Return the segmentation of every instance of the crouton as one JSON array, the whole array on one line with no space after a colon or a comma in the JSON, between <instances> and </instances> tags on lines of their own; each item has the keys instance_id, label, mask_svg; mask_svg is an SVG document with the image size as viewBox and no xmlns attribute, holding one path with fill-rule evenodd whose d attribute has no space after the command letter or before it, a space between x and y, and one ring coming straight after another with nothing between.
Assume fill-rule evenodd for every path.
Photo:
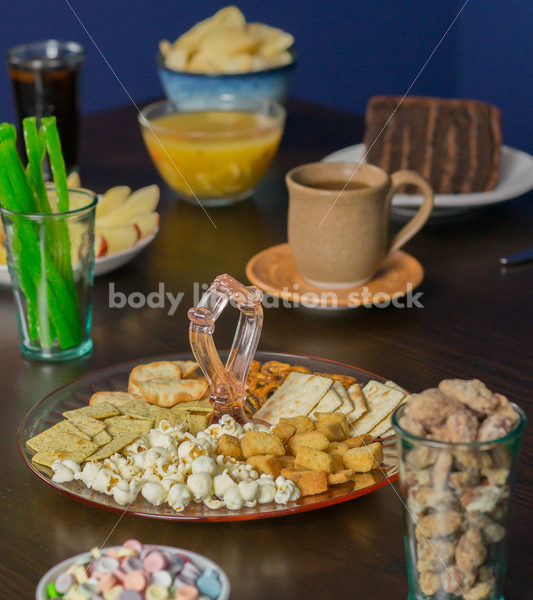
<instances>
[{"instance_id":1,"label":"crouton","mask_svg":"<svg viewBox=\"0 0 533 600\"><path fill-rule=\"evenodd\" d=\"M344 469L327 475L327 481L329 485L338 485L350 481L353 475L353 470L349 469Z\"/></svg>"},{"instance_id":2,"label":"crouton","mask_svg":"<svg viewBox=\"0 0 533 600\"><path fill-rule=\"evenodd\" d=\"M288 442L288 447L289 453L295 456L300 445L302 445L319 450L326 450L329 445L329 440L324 434L318 431L311 431L313 432L297 433L291 437Z\"/></svg>"},{"instance_id":3,"label":"crouton","mask_svg":"<svg viewBox=\"0 0 533 600\"><path fill-rule=\"evenodd\" d=\"M281 474L284 477L294 482L300 491L302 496L307 496L319 494L327 491L328 487L327 474L323 471L301 470L282 469Z\"/></svg>"},{"instance_id":4,"label":"crouton","mask_svg":"<svg viewBox=\"0 0 533 600\"><path fill-rule=\"evenodd\" d=\"M358 474L354 476L355 482L354 490L362 489L373 485L379 481L383 480L383 474L379 471L370 471L370 472Z\"/></svg>"},{"instance_id":5,"label":"crouton","mask_svg":"<svg viewBox=\"0 0 533 600\"><path fill-rule=\"evenodd\" d=\"M280 475L281 467L279 457L271 454L269 455L258 455L247 458L246 463L250 465L261 474L271 474L275 479Z\"/></svg>"},{"instance_id":6,"label":"crouton","mask_svg":"<svg viewBox=\"0 0 533 600\"><path fill-rule=\"evenodd\" d=\"M381 444L378 442L374 442L364 447L356 448L352 448L343 455L343 461L346 468L351 469L357 473L364 473L376 468L383 462L383 453Z\"/></svg>"},{"instance_id":7,"label":"crouton","mask_svg":"<svg viewBox=\"0 0 533 600\"><path fill-rule=\"evenodd\" d=\"M245 458L252 456L273 454L271 455L281 456L285 454L285 449L283 443L279 437L273 434L259 431L250 431L245 433L241 440L241 446L242 452Z\"/></svg>"},{"instance_id":8,"label":"crouton","mask_svg":"<svg viewBox=\"0 0 533 600\"><path fill-rule=\"evenodd\" d=\"M224 434L219 438L218 443L216 450L216 455L222 455L226 456L233 457L239 460L243 460L244 458L241 448L240 443L238 438L228 434Z\"/></svg>"},{"instance_id":9,"label":"crouton","mask_svg":"<svg viewBox=\"0 0 533 600\"><path fill-rule=\"evenodd\" d=\"M343 435L342 439L348 438L350 434L349 431L349 427L345 413L337 412L331 412L327 413L319 412L315 412L314 415L318 421L317 428L318 430L319 426L333 425L337 425L341 430Z\"/></svg>"},{"instance_id":10,"label":"crouton","mask_svg":"<svg viewBox=\"0 0 533 600\"><path fill-rule=\"evenodd\" d=\"M296 429L296 433L303 433L315 430L315 424L312 419L306 416L297 416L295 417L284 417L280 418L279 423L287 423L294 426Z\"/></svg>"},{"instance_id":11,"label":"crouton","mask_svg":"<svg viewBox=\"0 0 533 600\"><path fill-rule=\"evenodd\" d=\"M332 456L333 462L332 473L335 473L341 471L345 469L342 455L336 454L330 454L331 458Z\"/></svg>"},{"instance_id":12,"label":"crouton","mask_svg":"<svg viewBox=\"0 0 533 600\"><path fill-rule=\"evenodd\" d=\"M342 442L331 442L329 446L326 450L327 454L338 454L342 456L349 448L349 446Z\"/></svg>"},{"instance_id":13,"label":"crouton","mask_svg":"<svg viewBox=\"0 0 533 600\"><path fill-rule=\"evenodd\" d=\"M285 455L279 457L280 464L282 469L285 468L293 469L294 468L295 456Z\"/></svg>"},{"instance_id":14,"label":"crouton","mask_svg":"<svg viewBox=\"0 0 533 600\"><path fill-rule=\"evenodd\" d=\"M322 451L312 448L306 446L300 445L297 452L294 464L296 468L300 467L306 469L318 471L324 471L328 473L332 472L334 464L332 456Z\"/></svg>"},{"instance_id":15,"label":"crouton","mask_svg":"<svg viewBox=\"0 0 533 600\"><path fill-rule=\"evenodd\" d=\"M316 427L318 431L324 434L330 442L338 442L343 441L346 437L346 430L343 428L341 423L321 423L319 422Z\"/></svg>"},{"instance_id":16,"label":"crouton","mask_svg":"<svg viewBox=\"0 0 533 600\"><path fill-rule=\"evenodd\" d=\"M272 433L280 438L285 445L289 439L296 433L296 427L290 423L284 422L280 422L273 428Z\"/></svg>"},{"instance_id":17,"label":"crouton","mask_svg":"<svg viewBox=\"0 0 533 600\"><path fill-rule=\"evenodd\" d=\"M363 436L358 435L344 440L344 443L351 448L357 448L371 444L373 440L372 436L367 434L361 435Z\"/></svg>"}]
</instances>

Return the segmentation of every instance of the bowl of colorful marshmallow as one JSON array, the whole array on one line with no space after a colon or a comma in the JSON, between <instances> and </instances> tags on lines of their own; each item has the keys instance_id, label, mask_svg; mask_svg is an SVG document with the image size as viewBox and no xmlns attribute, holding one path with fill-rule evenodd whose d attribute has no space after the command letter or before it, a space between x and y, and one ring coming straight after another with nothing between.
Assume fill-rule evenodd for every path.
<instances>
[{"instance_id":1,"label":"bowl of colorful marshmallow","mask_svg":"<svg viewBox=\"0 0 533 600\"><path fill-rule=\"evenodd\" d=\"M227 575L217 564L203 556L183 549L157 545L144 545L137 540L131 539L118 546L92 550L72 557L56 565L43 576L36 589L36 600L50 600L54 599L71 600L228 600L230 593L230 584Z\"/></svg>"}]
</instances>

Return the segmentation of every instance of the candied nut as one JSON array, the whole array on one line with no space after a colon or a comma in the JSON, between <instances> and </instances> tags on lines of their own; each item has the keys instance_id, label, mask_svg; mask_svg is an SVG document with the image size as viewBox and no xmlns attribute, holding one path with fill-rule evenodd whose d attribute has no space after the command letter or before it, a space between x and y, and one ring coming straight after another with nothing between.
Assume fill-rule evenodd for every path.
<instances>
[{"instance_id":1,"label":"candied nut","mask_svg":"<svg viewBox=\"0 0 533 600\"><path fill-rule=\"evenodd\" d=\"M513 427L517 423L519 419L518 415L507 398L504 395L497 393L494 394L498 401L498 405L496 409L496 414L501 414L509 418L513 424Z\"/></svg>"},{"instance_id":2,"label":"candied nut","mask_svg":"<svg viewBox=\"0 0 533 600\"><path fill-rule=\"evenodd\" d=\"M467 592L464 596L465 600L485 600L489 598L491 594L494 586L486 582L479 582Z\"/></svg>"},{"instance_id":3,"label":"candied nut","mask_svg":"<svg viewBox=\"0 0 533 600\"><path fill-rule=\"evenodd\" d=\"M426 433L423 425L417 421L410 415L406 412L400 418L398 422L401 428L410 433L419 437L424 437Z\"/></svg>"},{"instance_id":4,"label":"candied nut","mask_svg":"<svg viewBox=\"0 0 533 600\"><path fill-rule=\"evenodd\" d=\"M450 379L441 381L438 388L442 393L455 399L478 413L489 414L497 408L499 402L497 397L486 387L484 383L477 379L470 380Z\"/></svg>"},{"instance_id":5,"label":"candied nut","mask_svg":"<svg viewBox=\"0 0 533 600\"><path fill-rule=\"evenodd\" d=\"M451 469L453 460L452 454L447 450L441 450L438 455L433 468L433 484L434 488L439 489L446 487L446 486Z\"/></svg>"},{"instance_id":6,"label":"candied nut","mask_svg":"<svg viewBox=\"0 0 533 600\"><path fill-rule=\"evenodd\" d=\"M408 487L419 486L427 486L431 485L432 479L432 474L431 469L425 469L419 470L409 469L405 476L405 481Z\"/></svg>"},{"instance_id":7,"label":"candied nut","mask_svg":"<svg viewBox=\"0 0 533 600\"><path fill-rule=\"evenodd\" d=\"M449 441L455 443L467 443L475 440L478 429L478 421L474 414L470 411L462 410L460 411L456 411L449 415L446 421L449 434Z\"/></svg>"},{"instance_id":8,"label":"candied nut","mask_svg":"<svg viewBox=\"0 0 533 600\"><path fill-rule=\"evenodd\" d=\"M469 527L472 528L481 529L483 537L486 543L495 543L501 541L505 536L505 529L503 526L496 522L486 515L479 513L467 513L467 522Z\"/></svg>"},{"instance_id":9,"label":"candied nut","mask_svg":"<svg viewBox=\"0 0 533 600\"><path fill-rule=\"evenodd\" d=\"M445 537L452 535L458 530L461 524L461 514L455 511L446 511L444 512L431 514L421 518L417 526L415 531L417 539Z\"/></svg>"},{"instance_id":10,"label":"candied nut","mask_svg":"<svg viewBox=\"0 0 533 600\"><path fill-rule=\"evenodd\" d=\"M423 469L431 465L435 462L437 454L437 450L425 445L420 445L406 453L406 464L415 469Z\"/></svg>"},{"instance_id":11,"label":"candied nut","mask_svg":"<svg viewBox=\"0 0 533 600\"><path fill-rule=\"evenodd\" d=\"M477 433L477 441L492 441L503 437L509 433L514 427L513 421L503 414L494 414L487 417L481 424Z\"/></svg>"},{"instance_id":12,"label":"candied nut","mask_svg":"<svg viewBox=\"0 0 533 600\"><path fill-rule=\"evenodd\" d=\"M432 595L436 593L440 588L440 577L438 574L430 572L424 572L420 574L419 581L420 588L423 593L428 595Z\"/></svg>"},{"instance_id":13,"label":"candied nut","mask_svg":"<svg viewBox=\"0 0 533 600\"><path fill-rule=\"evenodd\" d=\"M461 491L465 488L473 486L477 484L480 480L477 469L468 468L462 471L457 471L450 474L448 481L449 486L453 489L457 491Z\"/></svg>"},{"instance_id":14,"label":"candied nut","mask_svg":"<svg viewBox=\"0 0 533 600\"><path fill-rule=\"evenodd\" d=\"M445 592L452 594L459 592L459 591L464 592L471 588L475 580L474 574L470 573L465 573L460 570L458 566L454 564L448 567L441 575L441 583Z\"/></svg>"},{"instance_id":15,"label":"candied nut","mask_svg":"<svg viewBox=\"0 0 533 600\"><path fill-rule=\"evenodd\" d=\"M485 559L487 552L479 529L468 529L459 539L455 552L455 556L458 567L464 572L473 572L482 564Z\"/></svg>"},{"instance_id":16,"label":"candied nut","mask_svg":"<svg viewBox=\"0 0 533 600\"><path fill-rule=\"evenodd\" d=\"M473 468L477 469L486 468L492 466L493 461L490 455L487 451L481 450L459 449L454 451L454 461L455 467L459 470L464 470L468 468Z\"/></svg>"},{"instance_id":17,"label":"candied nut","mask_svg":"<svg viewBox=\"0 0 533 600\"><path fill-rule=\"evenodd\" d=\"M419 572L429 571L436 572L441 572L454 560L454 556L456 543L442 538L430 541L426 540L421 540L417 545L417 568Z\"/></svg>"},{"instance_id":18,"label":"candied nut","mask_svg":"<svg viewBox=\"0 0 533 600\"><path fill-rule=\"evenodd\" d=\"M490 485L503 486L507 481L509 474L509 470L503 466L499 468L491 468L481 469L481 474L486 477Z\"/></svg>"},{"instance_id":19,"label":"candied nut","mask_svg":"<svg viewBox=\"0 0 533 600\"><path fill-rule=\"evenodd\" d=\"M479 569L478 577L479 581L490 583L493 586L495 582L495 578L494 573L492 568L488 566L484 566Z\"/></svg>"},{"instance_id":20,"label":"candied nut","mask_svg":"<svg viewBox=\"0 0 533 600\"><path fill-rule=\"evenodd\" d=\"M436 388L432 388L417 394L412 394L407 401L408 413L411 417L426 427L436 426L442 423L457 407L458 403L440 391Z\"/></svg>"},{"instance_id":21,"label":"candied nut","mask_svg":"<svg viewBox=\"0 0 533 600\"><path fill-rule=\"evenodd\" d=\"M476 511L488 513L492 512L501 496L502 492L500 487L488 485L484 486L480 485L467 488L462 492L460 500L463 507L469 512Z\"/></svg>"},{"instance_id":22,"label":"candied nut","mask_svg":"<svg viewBox=\"0 0 533 600\"><path fill-rule=\"evenodd\" d=\"M409 490L408 499L408 505L411 511L419 514L430 508L438 512L444 511L457 508L458 502L454 494L448 490L440 490L427 486L414 487Z\"/></svg>"},{"instance_id":23,"label":"candied nut","mask_svg":"<svg viewBox=\"0 0 533 600\"><path fill-rule=\"evenodd\" d=\"M492 455L493 463L495 467L504 467L510 469L511 464L512 460L511 453L509 448L501 447L497 447L492 451Z\"/></svg>"}]
</instances>

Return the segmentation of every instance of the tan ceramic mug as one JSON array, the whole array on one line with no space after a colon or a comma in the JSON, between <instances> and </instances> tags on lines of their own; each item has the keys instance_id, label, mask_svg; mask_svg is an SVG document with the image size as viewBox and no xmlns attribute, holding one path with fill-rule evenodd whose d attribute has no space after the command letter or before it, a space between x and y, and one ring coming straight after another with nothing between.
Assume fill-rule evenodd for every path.
<instances>
[{"instance_id":1,"label":"tan ceramic mug","mask_svg":"<svg viewBox=\"0 0 533 600\"><path fill-rule=\"evenodd\" d=\"M398 171L390 176L383 170L373 165L348 163L321 163L306 164L291 170L286 177L289 194L288 240L295 263L306 280L316 286L330 288L345 288L358 286L370 280L388 255L401 247L419 231L429 217L433 207L433 191L427 181L417 173L407 170ZM390 206L392 197L399 187L410 183L420 189L423 195L423 203L411 220L390 240L388 235Z\"/></svg>"}]
</instances>

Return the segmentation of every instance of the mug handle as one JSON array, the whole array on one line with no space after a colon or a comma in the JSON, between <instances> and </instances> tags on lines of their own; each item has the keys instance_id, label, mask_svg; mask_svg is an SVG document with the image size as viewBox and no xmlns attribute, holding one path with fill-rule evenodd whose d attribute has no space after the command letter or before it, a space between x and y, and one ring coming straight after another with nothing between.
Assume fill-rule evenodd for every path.
<instances>
[{"instance_id":1,"label":"mug handle","mask_svg":"<svg viewBox=\"0 0 533 600\"><path fill-rule=\"evenodd\" d=\"M389 205L396 190L401 186L407 184L412 184L421 189L423 196L423 203L413 217L393 238L389 247L388 254L389 254L400 248L415 235L416 235L429 218L434 204L434 193L430 185L425 178L413 171L409 170L400 170L391 175L392 183L388 198L388 205Z\"/></svg>"}]
</instances>

